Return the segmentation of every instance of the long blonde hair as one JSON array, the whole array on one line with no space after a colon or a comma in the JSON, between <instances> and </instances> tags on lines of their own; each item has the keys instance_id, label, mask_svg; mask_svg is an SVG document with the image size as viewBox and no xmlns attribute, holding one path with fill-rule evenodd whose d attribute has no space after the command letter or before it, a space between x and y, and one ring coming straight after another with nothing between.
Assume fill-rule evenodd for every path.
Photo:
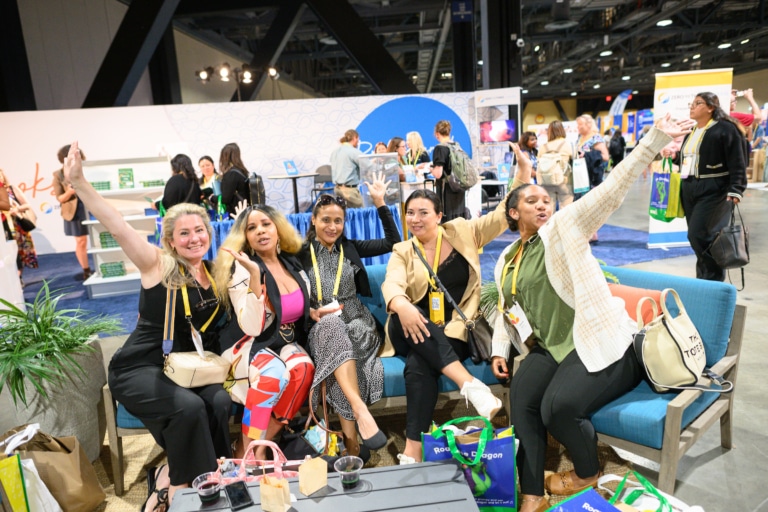
<instances>
[{"instance_id":1,"label":"long blonde hair","mask_svg":"<svg viewBox=\"0 0 768 512\"><path fill-rule=\"evenodd\" d=\"M195 286L195 269L189 261L178 254L171 245L176 222L184 215L197 215L202 219L209 237L209 245L213 236L213 232L207 211L200 206L189 203L180 203L168 209L162 221L161 244L164 249L161 253L162 277L161 281L163 285L172 289L179 289L182 285ZM219 289L218 294L222 295Z\"/></svg>"},{"instance_id":2,"label":"long blonde hair","mask_svg":"<svg viewBox=\"0 0 768 512\"><path fill-rule=\"evenodd\" d=\"M259 211L265 214L275 225L278 235L278 246L279 250L288 254L297 254L301 248L304 241L293 226L282 213L270 206L264 205L252 205L238 215L228 235L220 247L214 264L214 280L221 295L220 299L225 305L229 303L228 289L233 270L234 257L228 252L222 249L226 248L238 253L243 252L249 255L255 254L246 237L246 230L250 214L255 211Z\"/></svg>"},{"instance_id":3,"label":"long blonde hair","mask_svg":"<svg viewBox=\"0 0 768 512\"><path fill-rule=\"evenodd\" d=\"M415 131L407 132L406 139L407 143L411 157L408 161L413 161L414 165L421 154L426 154L427 150L424 145L422 138L419 132Z\"/></svg>"}]
</instances>

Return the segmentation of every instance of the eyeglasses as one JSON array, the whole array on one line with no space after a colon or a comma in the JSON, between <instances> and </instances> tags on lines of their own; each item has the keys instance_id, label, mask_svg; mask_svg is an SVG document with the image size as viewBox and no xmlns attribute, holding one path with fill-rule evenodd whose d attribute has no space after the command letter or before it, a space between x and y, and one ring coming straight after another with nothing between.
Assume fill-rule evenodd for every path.
<instances>
[{"instance_id":1,"label":"eyeglasses","mask_svg":"<svg viewBox=\"0 0 768 512\"><path fill-rule=\"evenodd\" d=\"M688 104L689 108L692 108L700 106L700 105L704 105L706 103L703 101L696 101Z\"/></svg>"},{"instance_id":2,"label":"eyeglasses","mask_svg":"<svg viewBox=\"0 0 768 512\"><path fill-rule=\"evenodd\" d=\"M405 148L406 146L407 145L403 143L403 144L398 145L398 148Z\"/></svg>"},{"instance_id":3,"label":"eyeglasses","mask_svg":"<svg viewBox=\"0 0 768 512\"><path fill-rule=\"evenodd\" d=\"M197 312L205 312L210 310L214 308L219 304L219 300L216 298L209 299L205 299L198 302L193 306Z\"/></svg>"},{"instance_id":4,"label":"eyeglasses","mask_svg":"<svg viewBox=\"0 0 768 512\"><path fill-rule=\"evenodd\" d=\"M317 204L321 206L326 206L334 203L341 207L342 209L346 209L347 205L346 200L342 197L326 194L322 194L318 199Z\"/></svg>"}]
</instances>

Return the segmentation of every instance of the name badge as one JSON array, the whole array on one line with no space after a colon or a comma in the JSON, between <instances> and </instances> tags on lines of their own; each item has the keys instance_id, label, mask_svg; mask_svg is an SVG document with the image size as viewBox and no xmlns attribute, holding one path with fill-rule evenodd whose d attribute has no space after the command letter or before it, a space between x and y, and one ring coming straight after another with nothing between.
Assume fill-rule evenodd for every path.
<instances>
[{"instance_id":1,"label":"name badge","mask_svg":"<svg viewBox=\"0 0 768 512\"><path fill-rule=\"evenodd\" d=\"M683 163L680 170L681 178L682 179L688 178L691 173L693 158L688 156L683 156Z\"/></svg>"},{"instance_id":2,"label":"name badge","mask_svg":"<svg viewBox=\"0 0 768 512\"><path fill-rule=\"evenodd\" d=\"M516 303L506 310L505 313L507 319L510 323L517 331L521 341L525 342L533 332L532 328L524 312L518 303Z\"/></svg>"},{"instance_id":3,"label":"name badge","mask_svg":"<svg viewBox=\"0 0 768 512\"><path fill-rule=\"evenodd\" d=\"M430 319L435 325L442 326L445 322L444 299L444 295L442 291L434 291L429 293L430 315Z\"/></svg>"}]
</instances>

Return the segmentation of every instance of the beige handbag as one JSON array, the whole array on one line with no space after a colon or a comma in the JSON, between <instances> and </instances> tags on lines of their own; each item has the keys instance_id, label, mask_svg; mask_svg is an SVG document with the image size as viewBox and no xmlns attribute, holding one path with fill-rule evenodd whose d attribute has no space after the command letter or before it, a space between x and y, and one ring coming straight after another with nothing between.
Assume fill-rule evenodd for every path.
<instances>
[{"instance_id":1,"label":"beige handbag","mask_svg":"<svg viewBox=\"0 0 768 512\"><path fill-rule=\"evenodd\" d=\"M224 384L231 367L230 362L215 353L203 350L202 341L199 334L191 324L192 336L196 351L192 352L172 352L175 314L176 290L167 289L167 295L163 347L163 351L165 360L163 370L165 375L180 387L193 388L214 384ZM190 308L185 296L185 309Z\"/></svg>"},{"instance_id":2,"label":"beige handbag","mask_svg":"<svg viewBox=\"0 0 768 512\"><path fill-rule=\"evenodd\" d=\"M664 393L672 389L696 389L713 392L730 392L734 386L729 381L725 381L718 375L710 371L704 371L706 360L704 345L696 328L690 319L676 291L670 288L662 290L660 298L662 314L657 316L658 308L654 299L650 297L644 297L637 304L638 332L634 337L634 349L641 365L644 369L654 391ZM647 301L651 301L654 318L643 326L642 306ZM671 293L677 305L679 312L677 317L672 316L666 306L667 293ZM713 388L703 385L696 385L703 372L705 376L720 383L721 388Z\"/></svg>"}]
</instances>

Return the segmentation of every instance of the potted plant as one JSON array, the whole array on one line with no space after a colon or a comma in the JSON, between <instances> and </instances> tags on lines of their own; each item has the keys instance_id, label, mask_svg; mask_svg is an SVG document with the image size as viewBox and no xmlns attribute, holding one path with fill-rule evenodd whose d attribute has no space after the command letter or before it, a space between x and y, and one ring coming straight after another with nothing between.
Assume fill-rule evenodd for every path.
<instances>
[{"instance_id":1,"label":"potted plant","mask_svg":"<svg viewBox=\"0 0 768 512\"><path fill-rule=\"evenodd\" d=\"M115 333L122 330L118 319L102 315L91 315L81 309L57 309L58 303L64 295L60 290L50 291L49 283L45 282L32 303L26 303L26 311L0 298L0 433L25 423L40 422L42 431L57 436L77 436L91 461L98 457L104 432L100 428L99 405L101 401L101 390L106 380L100 345L92 342L98 333Z\"/></svg>"}]
</instances>

